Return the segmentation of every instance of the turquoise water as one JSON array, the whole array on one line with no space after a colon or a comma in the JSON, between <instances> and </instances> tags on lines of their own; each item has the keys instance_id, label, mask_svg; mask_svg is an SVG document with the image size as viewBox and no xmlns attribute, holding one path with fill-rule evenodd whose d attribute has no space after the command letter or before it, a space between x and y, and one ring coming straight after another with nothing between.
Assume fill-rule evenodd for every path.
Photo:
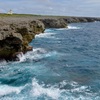
<instances>
[{"instance_id":1,"label":"turquoise water","mask_svg":"<svg viewBox=\"0 0 100 100\"><path fill-rule=\"evenodd\" d=\"M4 60L0 62L0 100L100 100L100 22L95 22L93 23L85 23L69 24L68 29L67 28L57 29L48 29L42 34L36 36L36 40L35 38L30 44L34 47L32 51L24 55L18 55L21 61L17 62L8 62L4 61Z\"/></svg>"}]
</instances>

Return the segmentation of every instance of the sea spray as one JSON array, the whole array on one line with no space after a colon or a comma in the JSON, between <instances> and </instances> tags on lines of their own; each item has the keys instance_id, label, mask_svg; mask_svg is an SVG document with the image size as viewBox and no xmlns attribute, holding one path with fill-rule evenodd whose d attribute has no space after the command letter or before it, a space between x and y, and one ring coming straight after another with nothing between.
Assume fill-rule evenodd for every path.
<instances>
[{"instance_id":1,"label":"sea spray","mask_svg":"<svg viewBox=\"0 0 100 100\"><path fill-rule=\"evenodd\" d=\"M6 60L0 60L0 68L8 63L7 62Z\"/></svg>"},{"instance_id":2,"label":"sea spray","mask_svg":"<svg viewBox=\"0 0 100 100\"><path fill-rule=\"evenodd\" d=\"M16 56L19 58L19 62L23 62L26 61L25 55L22 53L21 53Z\"/></svg>"}]
</instances>

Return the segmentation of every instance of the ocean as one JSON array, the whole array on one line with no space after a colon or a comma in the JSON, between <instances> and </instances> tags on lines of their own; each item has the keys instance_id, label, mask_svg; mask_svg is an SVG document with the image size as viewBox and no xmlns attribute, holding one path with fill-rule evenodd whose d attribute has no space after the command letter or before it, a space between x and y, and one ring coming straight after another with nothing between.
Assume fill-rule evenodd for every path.
<instances>
[{"instance_id":1,"label":"ocean","mask_svg":"<svg viewBox=\"0 0 100 100\"><path fill-rule=\"evenodd\" d=\"M37 35L35 39L29 44L33 47L33 51L30 51L25 54L19 55L18 56L20 60L20 61L11 62L7 62L3 59L0 63L0 100L100 100L100 22L95 22L91 23L73 23L68 25L68 28L52 29L46 29L44 33Z\"/></svg>"}]
</instances>

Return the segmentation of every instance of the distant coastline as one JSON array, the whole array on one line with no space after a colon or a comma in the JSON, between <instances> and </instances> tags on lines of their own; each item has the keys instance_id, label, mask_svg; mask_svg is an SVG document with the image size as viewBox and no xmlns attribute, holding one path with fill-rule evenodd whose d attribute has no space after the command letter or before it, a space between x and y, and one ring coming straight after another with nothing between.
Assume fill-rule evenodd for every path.
<instances>
[{"instance_id":1,"label":"distant coastline","mask_svg":"<svg viewBox=\"0 0 100 100\"><path fill-rule=\"evenodd\" d=\"M11 14L13 15L5 14L0 14L0 60L5 59L9 61L10 60L18 60L18 59L17 55L22 53L22 52L24 53L28 51L32 50L32 48L29 44L35 36L36 34L43 33L46 27L47 28L67 28L68 23L72 23L89 22L100 21L100 18L92 17L79 17L63 16L48 16L25 14Z\"/></svg>"},{"instance_id":2,"label":"distant coastline","mask_svg":"<svg viewBox=\"0 0 100 100\"><path fill-rule=\"evenodd\" d=\"M72 16L60 16L50 15L52 16L48 15L42 15L28 14L10 14L0 13L0 21L1 23L4 22L11 24L9 23L14 22L19 21L17 22L21 21L25 21L26 22L34 20L39 20L43 22L45 26L45 27L50 28L50 27L54 28L58 28L55 26L56 27L52 26L47 26L50 25L48 24L57 20L61 20L61 19L65 21L66 24L71 23L87 22L89 22L100 21L100 17L86 17ZM62 27L64 27L63 25Z\"/></svg>"}]
</instances>

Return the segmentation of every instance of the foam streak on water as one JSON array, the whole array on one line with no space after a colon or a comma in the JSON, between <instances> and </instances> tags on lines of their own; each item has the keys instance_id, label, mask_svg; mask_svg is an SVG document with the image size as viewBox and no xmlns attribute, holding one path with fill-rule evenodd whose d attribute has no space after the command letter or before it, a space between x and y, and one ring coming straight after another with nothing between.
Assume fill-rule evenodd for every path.
<instances>
[{"instance_id":1,"label":"foam streak on water","mask_svg":"<svg viewBox=\"0 0 100 100\"><path fill-rule=\"evenodd\" d=\"M71 26L69 24L68 29L81 29L79 27Z\"/></svg>"},{"instance_id":2,"label":"foam streak on water","mask_svg":"<svg viewBox=\"0 0 100 100\"><path fill-rule=\"evenodd\" d=\"M46 32L38 35L36 35L36 38L54 38L54 35L55 33Z\"/></svg>"}]
</instances>

